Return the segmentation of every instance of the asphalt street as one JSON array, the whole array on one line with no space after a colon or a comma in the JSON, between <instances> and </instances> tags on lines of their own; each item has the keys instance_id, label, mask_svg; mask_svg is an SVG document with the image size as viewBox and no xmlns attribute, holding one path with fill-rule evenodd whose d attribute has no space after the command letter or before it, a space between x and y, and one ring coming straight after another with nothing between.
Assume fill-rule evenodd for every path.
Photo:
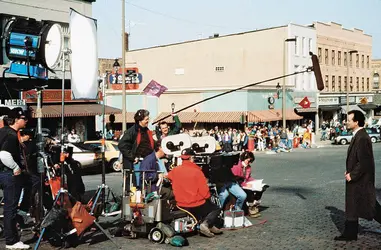
<instances>
[{"instance_id":1,"label":"asphalt street","mask_svg":"<svg viewBox=\"0 0 381 250\"><path fill-rule=\"evenodd\" d=\"M332 241L334 237L342 231L344 223L344 181L345 161L348 146L331 146L322 148L308 149L297 149L290 153L270 154L256 154L255 166L253 170L253 176L258 179L263 179L270 187L264 194L262 199L261 218L251 219L254 225L248 228L231 231L225 231L223 235L210 239L196 235L188 237L189 244L188 249L359 249L381 249L381 234L372 231L381 229L380 225L374 221L360 220L360 232L358 241L349 243ZM132 240L117 236L116 241L123 249L169 249L174 247L167 245L154 245L146 239L140 239ZM374 147L376 166L376 184L378 200L381 200L381 143L376 143ZM105 249L116 248L113 244L100 235L94 239L90 247L88 243L81 244L75 249ZM106 184L117 193L121 193L122 178L120 173L109 173L106 177ZM86 175L84 179L88 192L91 193L101 182L101 175ZM39 249L53 249L48 243L43 243ZM23 232L23 240L30 238L30 234ZM94 243L98 240L102 241Z\"/></svg>"}]
</instances>

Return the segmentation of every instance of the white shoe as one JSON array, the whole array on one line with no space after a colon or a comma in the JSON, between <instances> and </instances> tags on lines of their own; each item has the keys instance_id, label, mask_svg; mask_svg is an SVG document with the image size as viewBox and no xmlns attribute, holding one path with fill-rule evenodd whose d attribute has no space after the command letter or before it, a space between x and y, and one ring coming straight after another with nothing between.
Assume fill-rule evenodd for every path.
<instances>
[{"instance_id":1,"label":"white shoe","mask_svg":"<svg viewBox=\"0 0 381 250\"><path fill-rule=\"evenodd\" d=\"M6 245L6 249L29 249L30 247L30 246L23 243L23 242L20 241L12 245Z\"/></svg>"}]
</instances>

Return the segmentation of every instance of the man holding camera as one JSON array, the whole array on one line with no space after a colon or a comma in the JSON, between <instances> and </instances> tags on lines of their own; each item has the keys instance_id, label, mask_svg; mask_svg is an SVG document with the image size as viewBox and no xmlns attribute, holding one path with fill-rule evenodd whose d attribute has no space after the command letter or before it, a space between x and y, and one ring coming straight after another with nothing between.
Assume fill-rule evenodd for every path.
<instances>
[{"instance_id":1,"label":"man holding camera","mask_svg":"<svg viewBox=\"0 0 381 250\"><path fill-rule=\"evenodd\" d=\"M26 126L27 119L25 114L21 108L15 108L9 112L7 121L8 125L0 129L0 185L3 190L4 200L4 232L6 244L6 249L29 249L29 245L24 244L20 239L16 225L16 219L18 202L20 197L22 186L22 177L20 145L17 132Z\"/></svg>"}]
</instances>

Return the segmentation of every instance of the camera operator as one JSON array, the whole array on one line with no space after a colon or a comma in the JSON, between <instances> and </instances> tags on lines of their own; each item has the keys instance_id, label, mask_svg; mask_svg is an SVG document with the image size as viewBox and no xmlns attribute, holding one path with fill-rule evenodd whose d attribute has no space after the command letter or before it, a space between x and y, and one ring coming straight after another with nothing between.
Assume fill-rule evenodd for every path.
<instances>
[{"instance_id":1,"label":"camera operator","mask_svg":"<svg viewBox=\"0 0 381 250\"><path fill-rule=\"evenodd\" d=\"M15 108L9 112L8 121L7 119L8 125L0 129L0 184L3 190L4 200L4 232L6 244L6 249L29 249L29 246L20 241L16 225L16 219L18 202L20 197L22 186L22 181L21 176L22 172L21 165L20 145L17 133L18 131L26 126L27 119L25 114L21 108Z\"/></svg>"},{"instance_id":2,"label":"camera operator","mask_svg":"<svg viewBox=\"0 0 381 250\"><path fill-rule=\"evenodd\" d=\"M194 158L195 152L189 148L182 151L182 165L179 166L170 171L167 177L172 183L173 191L177 205L195 215L198 220L202 220L200 227L200 233L208 237L214 237L215 234L221 234L222 230L218 229L215 225L218 217L221 211L219 207L214 204L210 201L210 193L207 181L200 167L194 163Z\"/></svg>"},{"instance_id":3,"label":"camera operator","mask_svg":"<svg viewBox=\"0 0 381 250\"><path fill-rule=\"evenodd\" d=\"M152 132L148 129L149 119L149 110L140 109L135 113L134 117L135 123L132 127L125 131L122 137L119 142L118 147L120 151L123 155L123 167L126 169L132 169L132 165L135 171L140 171L140 164L143 159L154 151L154 142ZM140 172L135 172L135 182L137 187L140 187Z\"/></svg>"}]
</instances>

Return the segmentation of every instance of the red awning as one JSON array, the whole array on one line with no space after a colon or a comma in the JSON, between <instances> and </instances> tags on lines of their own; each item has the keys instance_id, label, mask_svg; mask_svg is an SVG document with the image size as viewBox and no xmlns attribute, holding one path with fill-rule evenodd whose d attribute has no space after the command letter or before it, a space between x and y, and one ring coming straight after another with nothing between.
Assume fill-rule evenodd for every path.
<instances>
[{"instance_id":1,"label":"red awning","mask_svg":"<svg viewBox=\"0 0 381 250\"><path fill-rule=\"evenodd\" d=\"M102 115L103 109L102 104L98 104L94 103L90 104L64 104L64 117L76 117L89 116ZM43 105L42 112L43 118L56 117L62 117L62 110L61 112L62 105ZM105 114L117 114L122 112L122 110L108 106L105 106ZM31 113L33 118L36 118L36 114L37 106L30 106Z\"/></svg>"}]
</instances>

